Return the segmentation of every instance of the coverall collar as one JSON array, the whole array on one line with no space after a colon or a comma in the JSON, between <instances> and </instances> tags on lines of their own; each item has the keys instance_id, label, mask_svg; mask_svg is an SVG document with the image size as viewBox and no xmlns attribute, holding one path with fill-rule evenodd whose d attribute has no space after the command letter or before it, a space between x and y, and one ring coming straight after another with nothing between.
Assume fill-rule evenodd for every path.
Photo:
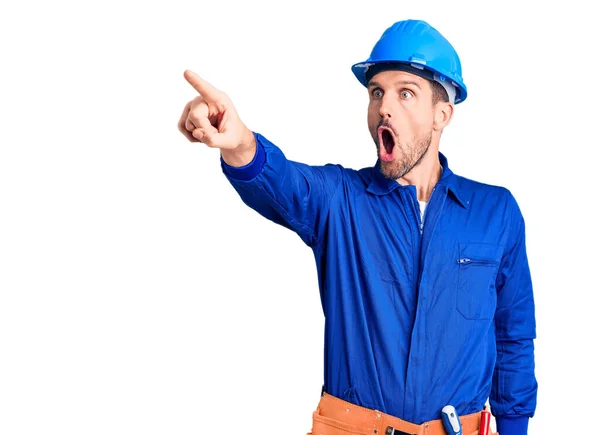
<instances>
[{"instance_id":1,"label":"coverall collar","mask_svg":"<svg viewBox=\"0 0 600 435\"><path fill-rule=\"evenodd\" d=\"M436 186L447 186L453 195L452 195L459 204L465 208L468 206L468 202L464 200L464 198L460 190L457 177L451 170L448 165L448 160L442 153L438 151L438 157L443 169L442 175ZM385 195L393 191L398 188L403 186L396 181L385 178L381 173L379 169L380 159L378 159L373 168L373 176L371 181L366 190L376 195Z\"/></svg>"}]
</instances>

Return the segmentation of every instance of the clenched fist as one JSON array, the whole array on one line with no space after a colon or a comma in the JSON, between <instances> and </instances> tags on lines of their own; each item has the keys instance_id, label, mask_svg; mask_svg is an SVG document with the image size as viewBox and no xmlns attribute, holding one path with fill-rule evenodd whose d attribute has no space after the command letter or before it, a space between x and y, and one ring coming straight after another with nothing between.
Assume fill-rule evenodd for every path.
<instances>
[{"instance_id":1,"label":"clenched fist","mask_svg":"<svg viewBox=\"0 0 600 435\"><path fill-rule=\"evenodd\" d=\"M225 93L217 89L190 70L185 70L184 75L185 79L192 85L199 94L196 98L186 104L178 124L178 128L190 142L201 142L212 148L220 148L225 161L236 166L241 166L250 162L254 154L256 144L253 133L244 125L230 99Z\"/></svg>"}]
</instances>

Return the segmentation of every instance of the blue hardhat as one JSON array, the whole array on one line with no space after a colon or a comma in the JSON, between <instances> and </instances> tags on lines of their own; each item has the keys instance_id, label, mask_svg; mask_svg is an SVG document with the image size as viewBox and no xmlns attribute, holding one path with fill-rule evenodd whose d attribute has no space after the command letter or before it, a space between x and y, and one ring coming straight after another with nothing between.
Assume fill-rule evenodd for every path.
<instances>
[{"instance_id":1,"label":"blue hardhat","mask_svg":"<svg viewBox=\"0 0 600 435\"><path fill-rule=\"evenodd\" d=\"M390 69L401 69L440 83L446 90L451 101L457 104L465 100L467 96L467 90L462 78L462 70L460 60L455 50L445 37L429 24L421 20L403 20L395 23L385 31L372 50L370 57L365 61L352 65L352 71L360 82L365 86L374 72Z\"/></svg>"}]
</instances>

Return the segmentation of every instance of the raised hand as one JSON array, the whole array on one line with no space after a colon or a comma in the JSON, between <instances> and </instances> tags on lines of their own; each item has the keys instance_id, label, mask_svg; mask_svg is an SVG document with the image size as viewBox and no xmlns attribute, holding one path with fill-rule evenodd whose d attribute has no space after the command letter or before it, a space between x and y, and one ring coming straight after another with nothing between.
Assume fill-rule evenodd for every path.
<instances>
[{"instance_id":1,"label":"raised hand","mask_svg":"<svg viewBox=\"0 0 600 435\"><path fill-rule=\"evenodd\" d=\"M247 150L254 145L254 137L252 132L244 125L230 99L225 93L219 90L190 70L185 70L184 75L185 79L192 85L199 95L186 104L178 124L178 128L185 137L192 142L201 142L212 148L218 148L222 150L236 150L240 148Z\"/></svg>"}]
</instances>

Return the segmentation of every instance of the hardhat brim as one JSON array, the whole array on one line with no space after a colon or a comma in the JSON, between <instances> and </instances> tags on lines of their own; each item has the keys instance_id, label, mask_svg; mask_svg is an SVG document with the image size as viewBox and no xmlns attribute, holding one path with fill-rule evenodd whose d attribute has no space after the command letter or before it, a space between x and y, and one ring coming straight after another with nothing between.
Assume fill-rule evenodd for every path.
<instances>
[{"instance_id":1,"label":"hardhat brim","mask_svg":"<svg viewBox=\"0 0 600 435\"><path fill-rule=\"evenodd\" d=\"M367 72L370 67L374 65L387 64L404 65L407 67L401 70L417 75L428 80L433 80L433 74L439 74L441 73L425 65L419 65L416 68L413 63L400 61L391 59L392 60L383 60L371 61L369 60L352 65L351 69L355 76L362 85L366 87L367 85ZM462 81L446 76L457 89L454 104L457 104L465 100L467 96L467 91L466 87ZM422 70L426 70L429 74L423 74ZM393 69L401 69L396 67Z\"/></svg>"}]
</instances>

